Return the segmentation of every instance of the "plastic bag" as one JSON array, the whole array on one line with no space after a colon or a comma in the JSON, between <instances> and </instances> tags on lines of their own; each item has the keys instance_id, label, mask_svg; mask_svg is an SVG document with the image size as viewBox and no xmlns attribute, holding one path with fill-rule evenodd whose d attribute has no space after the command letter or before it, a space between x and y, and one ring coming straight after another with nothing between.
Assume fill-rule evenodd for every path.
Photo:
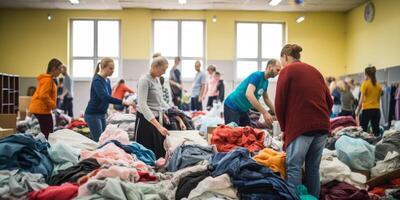
<instances>
[{"instance_id":1,"label":"plastic bag","mask_svg":"<svg viewBox=\"0 0 400 200\"><path fill-rule=\"evenodd\" d=\"M353 138L346 136L341 136L335 144L335 148L336 148L338 159L347 165L352 169L363 170L369 170L375 166L375 147L362 139L358 138Z\"/></svg>"}]
</instances>

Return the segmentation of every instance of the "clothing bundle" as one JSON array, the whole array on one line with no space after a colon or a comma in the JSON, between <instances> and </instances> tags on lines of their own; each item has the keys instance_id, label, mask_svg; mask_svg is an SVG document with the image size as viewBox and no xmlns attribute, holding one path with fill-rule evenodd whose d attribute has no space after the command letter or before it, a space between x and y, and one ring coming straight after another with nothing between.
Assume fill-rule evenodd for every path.
<instances>
[{"instance_id":1,"label":"clothing bundle","mask_svg":"<svg viewBox=\"0 0 400 200\"><path fill-rule=\"evenodd\" d=\"M78 119L75 119L71 121L71 123L65 128L72 130L85 136L89 138L90 138L90 131L86 122L83 121Z\"/></svg>"},{"instance_id":2,"label":"clothing bundle","mask_svg":"<svg viewBox=\"0 0 400 200\"><path fill-rule=\"evenodd\" d=\"M354 118L350 116L343 116L339 117L336 117L330 120L331 128L331 132L335 132L335 129L341 128L345 128L351 126L357 126L357 124Z\"/></svg>"},{"instance_id":3,"label":"clothing bundle","mask_svg":"<svg viewBox=\"0 0 400 200\"><path fill-rule=\"evenodd\" d=\"M165 114L166 114L166 117L164 117L164 127L168 129L169 130L181 130L179 123L179 122L176 118L176 117L180 117L184 123L186 127L186 130L194 130L195 128L191 117L187 116L184 112L174 107L170 108L169 108Z\"/></svg>"},{"instance_id":4,"label":"clothing bundle","mask_svg":"<svg viewBox=\"0 0 400 200\"><path fill-rule=\"evenodd\" d=\"M211 143L217 146L218 151L223 152L228 152L238 147L244 147L248 149L252 152L259 151L264 148L264 131L251 128L252 127L241 127L233 128L225 125L221 125L214 130L212 136Z\"/></svg>"}]
</instances>

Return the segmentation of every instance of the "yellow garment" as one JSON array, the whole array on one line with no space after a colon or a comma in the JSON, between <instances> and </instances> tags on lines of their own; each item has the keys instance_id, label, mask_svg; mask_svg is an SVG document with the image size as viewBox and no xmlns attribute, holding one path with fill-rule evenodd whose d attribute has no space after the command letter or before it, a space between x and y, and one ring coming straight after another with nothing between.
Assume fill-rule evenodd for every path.
<instances>
[{"instance_id":1,"label":"yellow garment","mask_svg":"<svg viewBox=\"0 0 400 200\"><path fill-rule=\"evenodd\" d=\"M265 166L269 168L274 172L278 172L284 180L286 176L286 168L285 166L286 154L282 152L278 152L274 150L269 148L266 148L261 151L260 151L258 155L254 156L253 158L256 162Z\"/></svg>"},{"instance_id":2,"label":"yellow garment","mask_svg":"<svg viewBox=\"0 0 400 200\"><path fill-rule=\"evenodd\" d=\"M368 109L379 109L380 107L380 99L382 88L381 90L381 86L378 82L374 87L371 80L367 80L363 82L361 86L361 95L365 96L364 97L364 101L362 104L362 108L363 110Z\"/></svg>"}]
</instances>

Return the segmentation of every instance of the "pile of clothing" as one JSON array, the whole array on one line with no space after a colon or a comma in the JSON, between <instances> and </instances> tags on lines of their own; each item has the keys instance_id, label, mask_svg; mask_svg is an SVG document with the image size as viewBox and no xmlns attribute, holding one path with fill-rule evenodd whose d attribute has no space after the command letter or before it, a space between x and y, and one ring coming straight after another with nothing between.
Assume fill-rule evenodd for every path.
<instances>
[{"instance_id":1,"label":"pile of clothing","mask_svg":"<svg viewBox=\"0 0 400 200\"><path fill-rule=\"evenodd\" d=\"M221 125L215 129L212 134L211 143L217 146L218 151L223 152L228 152L238 147L244 147L248 149L252 152L260 151L260 150L264 149L264 136L265 132L261 130L256 129L249 127L240 127L234 128L225 125Z\"/></svg>"},{"instance_id":2,"label":"pile of clothing","mask_svg":"<svg viewBox=\"0 0 400 200\"><path fill-rule=\"evenodd\" d=\"M39 123L37 119L33 114L31 117L26 116L25 120L19 121L17 123L16 128L18 133L30 133L34 135L36 135L40 133L41 132Z\"/></svg>"},{"instance_id":3,"label":"pile of clothing","mask_svg":"<svg viewBox=\"0 0 400 200\"><path fill-rule=\"evenodd\" d=\"M130 139L132 139L134 137L135 127L136 115L131 113L127 114L128 113L115 112L111 112L113 113L110 113L108 118L107 119L107 123L110 124L115 125L119 128L123 130L128 133Z\"/></svg>"},{"instance_id":4,"label":"pile of clothing","mask_svg":"<svg viewBox=\"0 0 400 200\"><path fill-rule=\"evenodd\" d=\"M68 115L64 114L65 113L61 110L57 109L53 111L53 115L55 120L55 130L65 129L64 128L70 123L72 119Z\"/></svg>"},{"instance_id":5,"label":"pile of clothing","mask_svg":"<svg viewBox=\"0 0 400 200\"><path fill-rule=\"evenodd\" d=\"M339 116L341 117L336 117L330 120L331 126L331 132L336 132L337 130L335 129L347 128L345 127L353 126L357 126L357 124L355 120L352 116Z\"/></svg>"},{"instance_id":6,"label":"pile of clothing","mask_svg":"<svg viewBox=\"0 0 400 200\"><path fill-rule=\"evenodd\" d=\"M90 130L86 122L80 119L75 119L71 121L71 123L65 128L72 130L85 136L89 138L90 138Z\"/></svg>"},{"instance_id":7,"label":"pile of clothing","mask_svg":"<svg viewBox=\"0 0 400 200\"><path fill-rule=\"evenodd\" d=\"M248 113L250 120L251 124L249 125L254 128L265 129L272 129L272 124L268 124L264 121L262 121L260 120L261 116L261 113L251 110Z\"/></svg>"},{"instance_id":8,"label":"pile of clothing","mask_svg":"<svg viewBox=\"0 0 400 200\"><path fill-rule=\"evenodd\" d=\"M186 130L195 130L194 123L193 125L192 118L187 115L182 111L174 107L173 107L169 109L168 109L164 116L164 127L168 129L169 130L181 130L178 120L177 121L176 117L180 117L184 123L186 127Z\"/></svg>"}]
</instances>

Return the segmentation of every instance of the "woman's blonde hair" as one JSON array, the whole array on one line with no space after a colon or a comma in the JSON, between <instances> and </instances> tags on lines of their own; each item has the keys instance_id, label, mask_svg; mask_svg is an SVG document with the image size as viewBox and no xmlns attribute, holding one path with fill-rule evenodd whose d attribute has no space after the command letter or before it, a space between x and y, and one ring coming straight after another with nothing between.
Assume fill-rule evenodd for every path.
<instances>
[{"instance_id":1,"label":"woman's blonde hair","mask_svg":"<svg viewBox=\"0 0 400 200\"><path fill-rule=\"evenodd\" d=\"M113 59L109 58L110 57L106 57L104 58L98 63L96 67L95 74L96 74L101 70L99 69L103 69L109 65L109 63L113 63L114 62Z\"/></svg>"},{"instance_id":2,"label":"woman's blonde hair","mask_svg":"<svg viewBox=\"0 0 400 200\"><path fill-rule=\"evenodd\" d=\"M168 64L168 60L164 57L162 56L158 56L154 58L153 59L151 65L152 68L164 66L166 64Z\"/></svg>"}]
</instances>

